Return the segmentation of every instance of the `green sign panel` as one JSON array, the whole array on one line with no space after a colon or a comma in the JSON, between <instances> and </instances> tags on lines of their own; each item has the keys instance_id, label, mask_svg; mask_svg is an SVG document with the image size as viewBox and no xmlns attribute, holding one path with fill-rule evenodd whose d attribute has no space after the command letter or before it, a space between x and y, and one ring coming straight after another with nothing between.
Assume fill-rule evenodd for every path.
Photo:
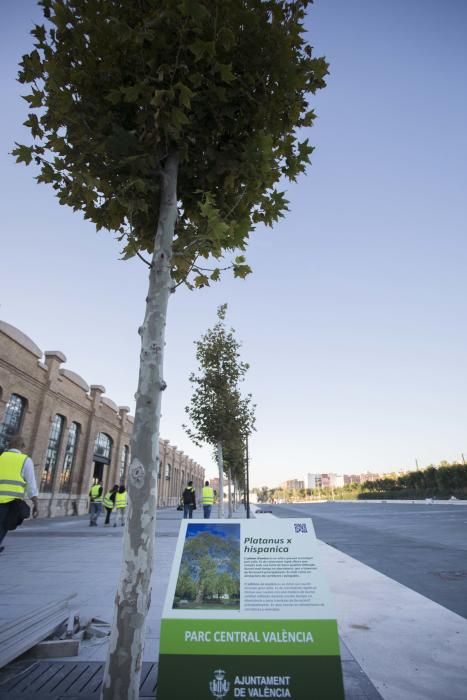
<instances>
[{"instance_id":1,"label":"green sign panel","mask_svg":"<svg viewBox=\"0 0 467 700\"><path fill-rule=\"evenodd\" d=\"M330 608L328 592L317 557L317 545L311 519L282 519L266 518L259 520L237 520L182 521L162 618L157 700L203 700L241 698L291 698L295 700L344 700L337 625Z\"/></svg>"}]
</instances>

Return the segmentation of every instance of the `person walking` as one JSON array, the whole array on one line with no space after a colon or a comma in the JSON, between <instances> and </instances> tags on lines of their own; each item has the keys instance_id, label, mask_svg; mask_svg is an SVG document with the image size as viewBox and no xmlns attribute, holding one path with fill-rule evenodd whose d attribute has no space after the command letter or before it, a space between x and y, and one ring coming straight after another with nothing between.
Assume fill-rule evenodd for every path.
<instances>
[{"instance_id":1,"label":"person walking","mask_svg":"<svg viewBox=\"0 0 467 700\"><path fill-rule=\"evenodd\" d=\"M214 502L214 491L212 487L210 487L209 481L206 481L204 486L202 490L202 500L204 519L210 519L212 507Z\"/></svg>"},{"instance_id":2,"label":"person walking","mask_svg":"<svg viewBox=\"0 0 467 700\"><path fill-rule=\"evenodd\" d=\"M189 481L186 488L184 490L182 495L183 511L183 518L187 518L191 519L193 516L193 512L196 508L196 501L195 490L193 486L193 482Z\"/></svg>"},{"instance_id":3,"label":"person walking","mask_svg":"<svg viewBox=\"0 0 467 700\"><path fill-rule=\"evenodd\" d=\"M120 485L116 493L115 497L116 515L114 525L115 528L117 525L117 520L119 520L122 527L125 522L125 517L127 502L127 493L126 489L124 485Z\"/></svg>"},{"instance_id":4,"label":"person walking","mask_svg":"<svg viewBox=\"0 0 467 700\"><path fill-rule=\"evenodd\" d=\"M89 492L90 500L90 526L97 526L97 521L102 509L103 492L102 481L99 479L96 484L92 486Z\"/></svg>"},{"instance_id":5,"label":"person walking","mask_svg":"<svg viewBox=\"0 0 467 700\"><path fill-rule=\"evenodd\" d=\"M106 518L104 523L104 527L110 525L110 520L112 512L115 506L116 494L119 487L117 483L111 490L106 493L103 499L103 505L105 509L106 513Z\"/></svg>"},{"instance_id":6,"label":"person walking","mask_svg":"<svg viewBox=\"0 0 467 700\"><path fill-rule=\"evenodd\" d=\"M38 517L38 492L32 459L23 452L26 443L19 434L10 439L9 447L0 455L0 553L4 550L2 543L9 529L9 517L18 501L22 501L26 498L30 498L33 504L32 517Z\"/></svg>"}]
</instances>

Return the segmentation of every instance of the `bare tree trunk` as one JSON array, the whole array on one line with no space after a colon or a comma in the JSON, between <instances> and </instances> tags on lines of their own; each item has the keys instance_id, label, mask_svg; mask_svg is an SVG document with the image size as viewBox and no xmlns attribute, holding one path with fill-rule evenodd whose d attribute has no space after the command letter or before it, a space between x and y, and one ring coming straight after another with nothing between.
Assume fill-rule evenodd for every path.
<instances>
[{"instance_id":1,"label":"bare tree trunk","mask_svg":"<svg viewBox=\"0 0 467 700\"><path fill-rule=\"evenodd\" d=\"M231 472L229 468L228 473L228 518L232 518L232 487Z\"/></svg>"},{"instance_id":2,"label":"bare tree trunk","mask_svg":"<svg viewBox=\"0 0 467 700\"><path fill-rule=\"evenodd\" d=\"M218 506L218 518L224 518L224 479L223 450L222 442L219 441L217 444L217 459L218 465L219 483Z\"/></svg>"},{"instance_id":3,"label":"bare tree trunk","mask_svg":"<svg viewBox=\"0 0 467 700\"><path fill-rule=\"evenodd\" d=\"M150 603L151 591L150 585L153 566L157 492L157 469L159 461L159 432L162 391L166 388L163 376L163 362L167 308L172 282L170 269L173 237L177 214L177 189L178 155L173 153L168 156L162 175L160 212L149 279L149 285L144 322L139 331L141 338L140 367L135 416L131 442L131 462L129 470L127 519L124 533L121 575L115 599L115 612L101 695L101 700L138 700L146 618Z\"/></svg>"}]
</instances>

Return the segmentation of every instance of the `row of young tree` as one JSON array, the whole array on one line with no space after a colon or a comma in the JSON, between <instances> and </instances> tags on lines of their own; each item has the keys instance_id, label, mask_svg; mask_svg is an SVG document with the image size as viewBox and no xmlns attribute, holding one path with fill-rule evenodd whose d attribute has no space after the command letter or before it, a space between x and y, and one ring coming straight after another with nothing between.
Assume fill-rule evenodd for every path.
<instances>
[{"instance_id":1,"label":"row of young tree","mask_svg":"<svg viewBox=\"0 0 467 700\"><path fill-rule=\"evenodd\" d=\"M123 244L123 259L137 256L148 266L149 280L144 319L140 327L141 349L128 485L129 503L123 543L122 571L115 599L115 615L102 689L103 700L134 700L138 698L147 610L149 606L153 565L161 403L166 384L164 377L165 330L169 298L182 283L191 289L204 287L219 279L225 254L234 256L225 266L240 278L251 272L243 253L257 225L272 226L289 208L280 184L287 180L295 181L305 170L313 150L302 131L313 124L315 117L309 95L324 87L328 66L324 59L314 57L306 37L305 16L310 0L143 0L40 0L45 23L33 27L34 47L21 61L18 82L28 86L26 125L33 143L15 145L16 161L37 166L36 181L51 185L61 205L71 206L99 229L111 230ZM223 458L239 449L240 428L235 442L228 445L223 435L213 431L221 477ZM192 408L193 435L208 434L199 428L195 404Z\"/></svg>"},{"instance_id":2,"label":"row of young tree","mask_svg":"<svg viewBox=\"0 0 467 700\"><path fill-rule=\"evenodd\" d=\"M361 483L351 483L341 487L329 487L294 489L288 489L263 487L256 490L257 502L268 503L294 501L330 499L334 500L373 499L404 499L433 498L448 499L452 497L460 499L467 499L467 464L444 464L437 467L431 465L425 469L414 471L401 476L387 477Z\"/></svg>"},{"instance_id":3,"label":"row of young tree","mask_svg":"<svg viewBox=\"0 0 467 700\"><path fill-rule=\"evenodd\" d=\"M240 386L248 369L248 364L240 360L240 344L236 339L233 329L227 330L225 323L227 305L223 304L217 311L218 320L212 329L208 330L196 344L196 358L198 362L198 371L190 376L193 391L189 405L185 409L192 426L184 426L187 433L196 445L200 446L202 442L212 445L218 468L219 481L218 517L224 518L224 473L227 477L228 489L228 518L232 517L232 486L237 493L245 490L245 455L246 443L255 426L255 406L252 402L251 394L242 397Z\"/></svg>"}]
</instances>

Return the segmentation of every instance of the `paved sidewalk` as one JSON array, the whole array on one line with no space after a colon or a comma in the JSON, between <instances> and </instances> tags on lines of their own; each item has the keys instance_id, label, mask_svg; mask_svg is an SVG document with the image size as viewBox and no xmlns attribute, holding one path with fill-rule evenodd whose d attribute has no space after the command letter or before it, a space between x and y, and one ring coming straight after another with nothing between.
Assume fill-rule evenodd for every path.
<instances>
[{"instance_id":1,"label":"paved sidewalk","mask_svg":"<svg viewBox=\"0 0 467 700\"><path fill-rule=\"evenodd\" d=\"M112 623L115 592L120 569L122 527L104 527L102 516L98 528L90 528L87 517L64 518L29 521L5 538L5 550L0 556L0 622L22 616L28 611L76 592L77 596L73 604L82 618L93 617ZM64 698L97 698L103 666L107 653L108 637L82 642L78 658L44 661L18 660L0 671L0 700L20 699L57 700ZM156 525L155 565L152 578L152 601L147 620L141 698L154 697L151 684L157 676L160 620L182 514L173 508L158 510ZM341 654L346 700L380 700L380 696L341 638ZM245 511L243 506L234 514L234 518L245 518ZM200 508L194 515L198 519L203 516Z\"/></svg>"}]
</instances>

